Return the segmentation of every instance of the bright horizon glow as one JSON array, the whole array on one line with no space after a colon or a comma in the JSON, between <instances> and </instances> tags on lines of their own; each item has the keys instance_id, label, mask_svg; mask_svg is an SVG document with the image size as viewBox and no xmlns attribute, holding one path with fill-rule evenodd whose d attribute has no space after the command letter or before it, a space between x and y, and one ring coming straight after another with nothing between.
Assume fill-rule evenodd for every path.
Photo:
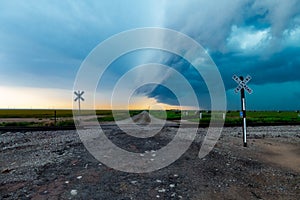
<instances>
[{"instance_id":1,"label":"bright horizon glow","mask_svg":"<svg viewBox=\"0 0 300 200\"><path fill-rule=\"evenodd\" d=\"M0 90L3 95L0 100L0 109L68 109L72 109L73 103L76 110L78 103L73 101L75 97L72 90L57 89L51 88L14 87L6 87L0 86ZM185 106L174 106L157 102L154 98L140 97L138 96L131 99L128 105L124 104L118 104L112 109L110 103L97 104L94 108L87 108L84 101L81 105L82 110L148 110L149 108L155 110L169 110L173 109L184 110L197 110L201 109ZM271 93L280 90L284 91L284 88L294 88L294 93L297 94L297 89L300 85L298 82L291 82L283 84L269 84L261 86L257 85L251 86L255 93L263 98L267 98ZM259 108L255 109L256 106L253 104L255 96L246 94L247 102L247 106L249 110L296 110L291 107L277 108L281 102L281 99L274 100L273 105L263 105ZM228 104L239 104L240 99L238 94L234 94L233 89L227 92L227 99L234 99ZM291 101L287 95L285 102ZM271 90L276 87L275 91ZM102 99L98 99L98 101L102 101ZM232 111L236 109L228 109ZM98 92L96 96L100 94ZM269 92L262 92L267 91Z\"/></svg>"},{"instance_id":2,"label":"bright horizon glow","mask_svg":"<svg viewBox=\"0 0 300 200\"><path fill-rule=\"evenodd\" d=\"M76 109L78 103L73 101L74 97L72 89L71 90L44 88L20 87L6 87L0 86L0 91L6 94L0 100L0 109L72 109L72 105L73 103ZM159 107L164 110L176 109L189 110L193 110L195 109L187 106L179 107L181 106L173 106L161 103L157 103L155 99L151 98L141 97L137 97L132 100L128 105L122 104L114 106L113 110L147 110L152 107ZM111 104L107 103L105 104L97 104L95 107L96 110L112 110ZM84 102L82 102L82 110L90 110L95 108L86 108Z\"/></svg>"},{"instance_id":3,"label":"bright horizon glow","mask_svg":"<svg viewBox=\"0 0 300 200\"><path fill-rule=\"evenodd\" d=\"M0 108L5 109L3 108L16 109L57 109L72 108L72 104L67 101L71 102L71 97L70 92L72 91L61 89L42 88L22 87L6 87L0 86L0 91L4 94L0 100Z\"/></svg>"}]
</instances>

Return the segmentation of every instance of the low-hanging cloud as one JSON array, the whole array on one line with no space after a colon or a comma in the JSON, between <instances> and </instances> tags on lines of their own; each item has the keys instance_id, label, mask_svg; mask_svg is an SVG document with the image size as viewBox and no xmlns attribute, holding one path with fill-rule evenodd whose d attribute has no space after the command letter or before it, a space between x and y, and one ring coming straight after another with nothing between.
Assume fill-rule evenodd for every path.
<instances>
[{"instance_id":1,"label":"low-hanging cloud","mask_svg":"<svg viewBox=\"0 0 300 200\"><path fill-rule=\"evenodd\" d=\"M271 1L250 0L244 1L235 0L231 1L174 1L165 3L166 9L164 17L164 26L170 28L175 29L186 34L194 39L205 47L217 65L221 73L227 90L231 89L237 85L231 78L233 74L244 75L250 74L254 79L250 82L257 85L295 81L300 81L300 74L299 70L300 62L300 2L296 0L279 1L281 0ZM182 61L173 55L168 56L161 60L166 64L180 71L190 82L197 93L200 102L204 99L208 100L208 94L202 79L195 75L195 71L190 70L190 64ZM147 96L157 98L158 102L171 103L167 94L158 89L153 91ZM209 106L209 102L204 103L204 105Z\"/></svg>"}]
</instances>

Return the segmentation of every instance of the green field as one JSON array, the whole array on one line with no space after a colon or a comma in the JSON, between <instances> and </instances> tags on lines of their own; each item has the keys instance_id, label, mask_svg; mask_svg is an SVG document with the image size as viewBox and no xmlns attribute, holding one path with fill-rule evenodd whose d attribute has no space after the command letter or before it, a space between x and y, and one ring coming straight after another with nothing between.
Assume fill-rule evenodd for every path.
<instances>
[{"instance_id":1,"label":"green field","mask_svg":"<svg viewBox=\"0 0 300 200\"><path fill-rule=\"evenodd\" d=\"M73 118L72 120L73 114L72 110L58 110L42 109L38 110L32 109L25 109L21 110L15 109L2 109L0 112L0 117L4 122L0 123L0 126L49 126L53 125L60 126L65 126L74 125ZM300 116L299 111L247 111L247 122L249 125L270 124L300 124ZM215 112L218 114L212 115L210 111L201 111L202 115L202 119L199 119L199 114L194 111L190 111L168 110L167 112L161 111L155 111L151 110L150 114L156 117L161 119L174 120L178 120L183 119L185 120L202 124L209 124L211 118L215 118L218 120L222 120L224 112ZM98 117L98 121L103 122L108 121L121 120L126 118L126 111L117 111L114 117L111 110L96 110L96 113ZM225 121L225 125L238 125L242 123L239 111L227 111ZM29 118L41 120L40 122L36 120L23 122L21 120L17 122L6 122L4 121L9 118ZM88 110L84 110L79 114L84 115L92 115L95 111ZM142 112L142 110L132 110L128 112L132 116ZM57 120L56 124L54 124L55 111ZM47 118L50 123L41 122Z\"/></svg>"},{"instance_id":2,"label":"green field","mask_svg":"<svg viewBox=\"0 0 300 200\"><path fill-rule=\"evenodd\" d=\"M0 127L15 127L24 126L28 127L43 126L74 126L73 115L73 110L62 110L40 109L0 109L0 119L2 119L0 123ZM83 116L86 115L93 115L96 111L96 115L99 116L98 119L100 122L109 121L114 121L115 119L113 115L111 110L82 110L79 114ZM126 111L116 111L117 114L115 116L117 120L126 119L126 114L125 116ZM143 111L135 110L130 111L130 116L135 115ZM6 122L12 118L20 119L13 122ZM55 124L55 116L57 120ZM77 113L79 111L74 111ZM47 122L44 121L47 120Z\"/></svg>"},{"instance_id":3,"label":"green field","mask_svg":"<svg viewBox=\"0 0 300 200\"><path fill-rule=\"evenodd\" d=\"M0 118L53 118L56 110L56 116L59 117L73 117L73 113L72 110L61 110L41 109L1 109L0 112ZM111 111L109 110L98 110L96 111L97 115L111 115ZM82 116L83 115L87 115L91 113L91 111L89 110L85 110L81 111Z\"/></svg>"},{"instance_id":4,"label":"green field","mask_svg":"<svg viewBox=\"0 0 300 200\"><path fill-rule=\"evenodd\" d=\"M300 117L299 112L293 111L249 111L251 112L247 112L247 120L248 124L262 123L275 123L273 124L280 123L300 123ZM239 116L239 112L227 112L226 123L235 123L239 121L241 121L241 119Z\"/></svg>"}]
</instances>

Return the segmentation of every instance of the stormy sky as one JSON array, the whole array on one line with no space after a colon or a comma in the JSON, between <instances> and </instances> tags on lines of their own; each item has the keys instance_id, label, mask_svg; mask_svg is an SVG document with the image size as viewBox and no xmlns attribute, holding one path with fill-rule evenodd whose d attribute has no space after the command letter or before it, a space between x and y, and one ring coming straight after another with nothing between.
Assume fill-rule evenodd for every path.
<instances>
[{"instance_id":1,"label":"stormy sky","mask_svg":"<svg viewBox=\"0 0 300 200\"><path fill-rule=\"evenodd\" d=\"M247 96L247 105L250 110L300 110L299 100L300 96L300 1L294 0L242 0L235 0L225 1L220 0L156 1L120 0L104 1L46 1L30 0L26 1L4 0L0 3L0 89L2 97L0 104L0 108L15 107L27 108L32 107L59 108L70 107L72 103L72 91L75 77L83 61L97 45L111 36L130 29L148 27L157 27L173 29L187 35L204 47L218 68L223 79L226 91L228 109L236 109L240 107L239 96L232 91L237 85L231 78L233 74L245 76L249 74L252 78L248 85L253 89L253 94ZM188 62L184 58L166 52L150 50L141 50L121 57L112 64L110 71L104 81L106 90L110 90L124 72L135 66L147 63L160 63L171 67L179 71L189 81L196 93L201 107L206 109L210 107L209 95L205 84L202 79ZM143 101L146 99L167 105L178 105L175 96L166 88L160 86L152 87L151 91L145 87L136 92L137 96L143 95ZM99 96L105 96L105 90L99 91ZM106 104L103 98L99 106Z\"/></svg>"}]
</instances>

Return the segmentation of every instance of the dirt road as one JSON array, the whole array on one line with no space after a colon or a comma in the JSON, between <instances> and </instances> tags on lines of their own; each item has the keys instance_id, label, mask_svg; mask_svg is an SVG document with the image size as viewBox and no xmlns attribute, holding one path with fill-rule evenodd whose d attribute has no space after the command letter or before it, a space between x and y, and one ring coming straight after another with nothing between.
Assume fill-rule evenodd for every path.
<instances>
[{"instance_id":1,"label":"dirt road","mask_svg":"<svg viewBox=\"0 0 300 200\"><path fill-rule=\"evenodd\" d=\"M206 128L200 128L197 137L185 154L168 167L149 173L138 174L121 172L110 168L100 163L86 150L75 131L11 132L1 133L0 138L0 199L196 199L300 199L300 172L299 168L300 142L300 126L280 126L276 127L257 127L249 128L250 137L247 148L242 147L241 129L237 127L224 128L222 135L215 147L205 158L201 159L197 157ZM172 139L171 135L176 133L177 128L171 127L166 127L156 136L146 139L135 139L130 137L114 126L104 128L107 132L107 137L119 146L129 151L137 152L154 151L169 143Z\"/></svg>"}]
</instances>

